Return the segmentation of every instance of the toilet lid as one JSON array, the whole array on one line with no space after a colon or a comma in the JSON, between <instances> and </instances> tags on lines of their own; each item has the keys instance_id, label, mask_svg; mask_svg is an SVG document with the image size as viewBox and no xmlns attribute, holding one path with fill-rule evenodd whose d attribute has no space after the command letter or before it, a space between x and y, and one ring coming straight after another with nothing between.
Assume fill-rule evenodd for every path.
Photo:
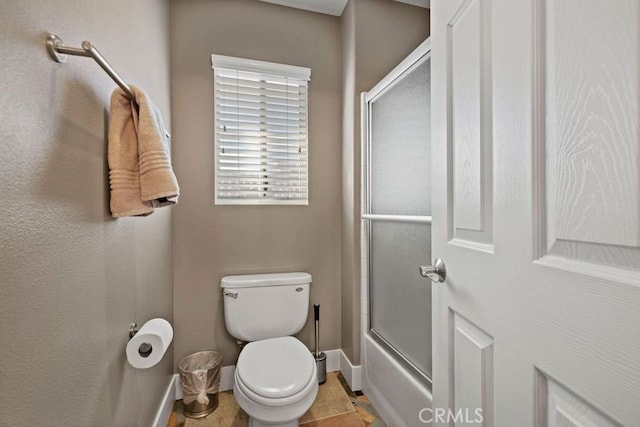
<instances>
[{"instance_id":1,"label":"toilet lid","mask_svg":"<svg viewBox=\"0 0 640 427\"><path fill-rule=\"evenodd\" d=\"M241 352L236 367L236 373L242 382L244 386L260 396L268 398L282 398L290 396L302 391L305 386L309 384L313 371L314 358L309 350L302 342L292 337L280 337L248 343Z\"/></svg>"}]
</instances>

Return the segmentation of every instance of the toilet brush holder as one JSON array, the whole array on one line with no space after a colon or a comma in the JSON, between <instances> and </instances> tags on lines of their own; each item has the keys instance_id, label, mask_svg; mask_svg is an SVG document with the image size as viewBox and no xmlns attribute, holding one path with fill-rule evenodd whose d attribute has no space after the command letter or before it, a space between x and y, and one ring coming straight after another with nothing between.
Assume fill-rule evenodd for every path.
<instances>
[{"instance_id":1,"label":"toilet brush holder","mask_svg":"<svg viewBox=\"0 0 640 427\"><path fill-rule=\"evenodd\" d=\"M319 311L320 307L317 303L314 306L315 334L315 350L313 353L316 362L317 368L317 373L318 383L323 385L326 381L326 353L319 351Z\"/></svg>"},{"instance_id":2,"label":"toilet brush holder","mask_svg":"<svg viewBox=\"0 0 640 427\"><path fill-rule=\"evenodd\" d=\"M323 385L326 381L326 355L324 352L320 352L316 354L315 353L315 358L317 367L317 371L318 383Z\"/></svg>"}]
</instances>

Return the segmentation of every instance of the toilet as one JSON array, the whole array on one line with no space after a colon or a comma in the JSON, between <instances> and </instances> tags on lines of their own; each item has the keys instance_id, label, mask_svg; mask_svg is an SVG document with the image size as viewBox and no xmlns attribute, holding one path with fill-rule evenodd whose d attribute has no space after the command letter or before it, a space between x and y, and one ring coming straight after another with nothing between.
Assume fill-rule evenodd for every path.
<instances>
[{"instance_id":1,"label":"toilet","mask_svg":"<svg viewBox=\"0 0 640 427\"><path fill-rule=\"evenodd\" d=\"M302 272L225 276L220 282L223 293L225 322L228 332L244 346L236 363L234 393L238 405L250 416L250 427L276 426L299 427L299 418L312 406L318 391L317 369L314 358L309 349L293 335L302 329L308 319L310 286L312 279L310 274Z\"/></svg>"}]
</instances>

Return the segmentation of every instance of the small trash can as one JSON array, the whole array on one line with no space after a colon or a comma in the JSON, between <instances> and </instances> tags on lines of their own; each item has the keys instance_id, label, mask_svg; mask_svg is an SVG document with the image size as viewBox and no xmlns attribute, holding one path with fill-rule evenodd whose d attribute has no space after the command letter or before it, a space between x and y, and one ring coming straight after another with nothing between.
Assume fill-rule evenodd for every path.
<instances>
[{"instance_id":1,"label":"small trash can","mask_svg":"<svg viewBox=\"0 0 640 427\"><path fill-rule=\"evenodd\" d=\"M191 418L201 418L206 416L213 412L218 406L218 393L220 385L220 369L222 361L222 354L216 351L202 351L187 356L181 360L178 366L180 376L182 384L183 396L183 401L185 405L184 416Z\"/></svg>"}]
</instances>

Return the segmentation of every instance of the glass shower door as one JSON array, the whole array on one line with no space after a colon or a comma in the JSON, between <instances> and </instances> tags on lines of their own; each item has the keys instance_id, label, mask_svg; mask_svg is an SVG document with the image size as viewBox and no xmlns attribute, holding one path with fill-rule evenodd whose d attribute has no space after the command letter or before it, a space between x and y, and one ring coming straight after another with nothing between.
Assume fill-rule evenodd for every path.
<instances>
[{"instance_id":1,"label":"glass shower door","mask_svg":"<svg viewBox=\"0 0 640 427\"><path fill-rule=\"evenodd\" d=\"M410 57L363 97L363 117L365 125L363 176L364 183L363 218L368 242L369 334L419 378L431 383L431 286L420 277L416 266L431 262L430 121L430 51L420 56Z\"/></svg>"}]
</instances>

